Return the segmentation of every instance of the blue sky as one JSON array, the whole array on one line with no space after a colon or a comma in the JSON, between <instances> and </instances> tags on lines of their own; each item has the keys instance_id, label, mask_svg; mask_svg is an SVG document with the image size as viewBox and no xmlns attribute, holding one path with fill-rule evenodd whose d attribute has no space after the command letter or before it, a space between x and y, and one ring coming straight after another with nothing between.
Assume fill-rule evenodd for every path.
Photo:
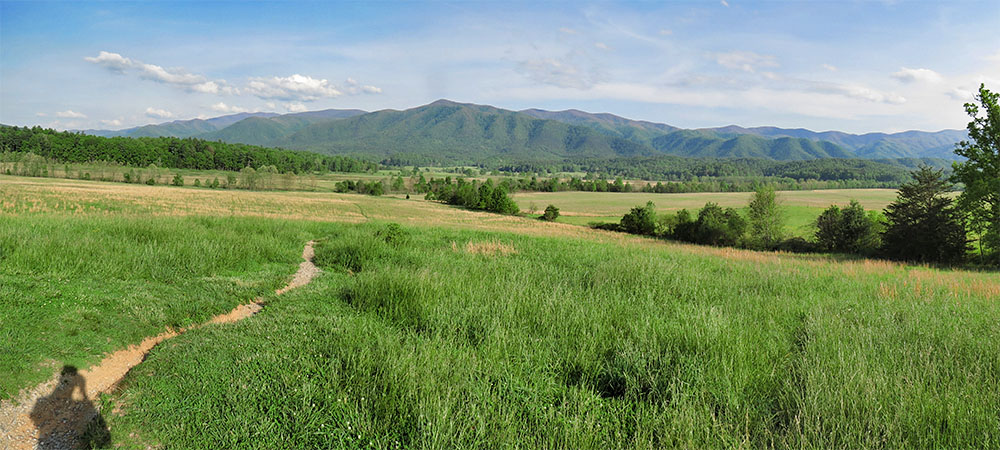
<instances>
[{"instance_id":1,"label":"blue sky","mask_svg":"<svg viewBox=\"0 0 1000 450\"><path fill-rule=\"evenodd\" d=\"M245 111L290 112L331 108L405 109L443 98L508 108L579 109L690 127L768 125L857 132L963 128L968 120L961 106L982 81L995 92L1000 84L1000 1L773 1L708 0L680 2L129 2L0 2L0 123L19 125L44 125L62 129L117 128Z\"/></svg>"}]
</instances>

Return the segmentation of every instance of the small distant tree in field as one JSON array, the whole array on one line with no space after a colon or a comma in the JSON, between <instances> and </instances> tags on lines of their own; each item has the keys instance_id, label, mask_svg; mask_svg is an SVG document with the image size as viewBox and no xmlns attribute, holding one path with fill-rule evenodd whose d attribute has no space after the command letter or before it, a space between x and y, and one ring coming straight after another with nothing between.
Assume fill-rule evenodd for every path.
<instances>
[{"instance_id":1,"label":"small distant tree in field","mask_svg":"<svg viewBox=\"0 0 1000 450\"><path fill-rule=\"evenodd\" d=\"M201 187L202 184L201 183L200 179L196 178L193 184L196 187Z\"/></svg>"},{"instance_id":2,"label":"small distant tree in field","mask_svg":"<svg viewBox=\"0 0 1000 450\"><path fill-rule=\"evenodd\" d=\"M967 103L963 106L972 120L967 127L970 140L960 142L954 153L967 159L963 162L953 163L953 181L963 183L965 188L957 201L958 209L968 215L973 230L981 230L980 247L982 254L1000 263L1000 104L1000 93L989 92L982 83L975 98L981 104ZM982 110L984 116L979 115Z\"/></svg>"},{"instance_id":3,"label":"small distant tree in field","mask_svg":"<svg viewBox=\"0 0 1000 450\"><path fill-rule=\"evenodd\" d=\"M756 247L771 249L781 241L783 236L783 220L781 208L777 200L775 191L772 186L762 186L756 190L749 205L750 239Z\"/></svg>"},{"instance_id":4,"label":"small distant tree in field","mask_svg":"<svg viewBox=\"0 0 1000 450\"><path fill-rule=\"evenodd\" d=\"M226 176L226 184L224 187L228 189L229 188L233 188L237 183L237 177L235 173L230 172Z\"/></svg>"},{"instance_id":5,"label":"small distant tree in field","mask_svg":"<svg viewBox=\"0 0 1000 450\"><path fill-rule=\"evenodd\" d=\"M960 262L965 256L968 250L968 242L965 226L959 214L953 207L953 200L945 195L950 191L951 184L942 179L942 170L933 170L925 165L912 173L913 181L902 185L899 190L897 200L888 206L885 211L888 222L887 228L882 237L882 251L885 256L896 259L925 262L938 262L951 263Z\"/></svg>"},{"instance_id":6,"label":"small distant tree in field","mask_svg":"<svg viewBox=\"0 0 1000 450\"><path fill-rule=\"evenodd\" d=\"M636 206L622 218L620 224L623 231L633 234L644 235L654 235L656 228L656 217L654 202L650 201L644 206Z\"/></svg>"},{"instance_id":7,"label":"small distant tree in field","mask_svg":"<svg viewBox=\"0 0 1000 450\"><path fill-rule=\"evenodd\" d=\"M176 173L173 178L171 184L174 186L184 186L184 180L180 173Z\"/></svg>"},{"instance_id":8,"label":"small distant tree in field","mask_svg":"<svg viewBox=\"0 0 1000 450\"><path fill-rule=\"evenodd\" d=\"M240 171L240 185L244 188L250 190L257 190L259 183L259 176L256 170L248 166Z\"/></svg>"},{"instance_id":9,"label":"small distant tree in field","mask_svg":"<svg viewBox=\"0 0 1000 450\"><path fill-rule=\"evenodd\" d=\"M549 221L553 221L557 219L560 215L559 208L555 207L556 206L550 204L546 207L542 216L540 217L544 220Z\"/></svg>"},{"instance_id":10,"label":"small distant tree in field","mask_svg":"<svg viewBox=\"0 0 1000 450\"><path fill-rule=\"evenodd\" d=\"M219 187L220 186L220 182L218 178L216 176L212 182L210 186L210 187L214 189Z\"/></svg>"},{"instance_id":11,"label":"small distant tree in field","mask_svg":"<svg viewBox=\"0 0 1000 450\"><path fill-rule=\"evenodd\" d=\"M878 223L871 215L867 214L863 207L856 201L852 200L847 208L842 209L836 205L832 205L819 216L816 222L817 230L815 236L819 247L828 251L859 254L870 254L879 247Z\"/></svg>"}]
</instances>

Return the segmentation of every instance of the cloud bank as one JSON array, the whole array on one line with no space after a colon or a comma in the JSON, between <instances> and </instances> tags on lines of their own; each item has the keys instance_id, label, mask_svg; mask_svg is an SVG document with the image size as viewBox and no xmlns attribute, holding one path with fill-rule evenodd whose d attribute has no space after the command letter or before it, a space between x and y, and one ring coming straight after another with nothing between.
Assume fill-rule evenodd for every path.
<instances>
[{"instance_id":1,"label":"cloud bank","mask_svg":"<svg viewBox=\"0 0 1000 450\"><path fill-rule=\"evenodd\" d=\"M308 102L326 98L335 98L343 95L372 94L382 93L381 89L375 86L362 84L349 77L342 86L337 86L325 79L318 79L307 75L295 74L285 77L278 76L250 78L246 86L240 88L231 85L224 80L218 79L213 80L203 75L189 72L182 68L165 68L159 65L146 63L113 52L102 51L96 56L83 59L116 74L135 74L140 78L174 87L187 92L223 95L250 95L266 100L274 100ZM233 112L232 106L225 106L225 110L215 109L220 103L213 105L213 109L219 111Z\"/></svg>"}]
</instances>

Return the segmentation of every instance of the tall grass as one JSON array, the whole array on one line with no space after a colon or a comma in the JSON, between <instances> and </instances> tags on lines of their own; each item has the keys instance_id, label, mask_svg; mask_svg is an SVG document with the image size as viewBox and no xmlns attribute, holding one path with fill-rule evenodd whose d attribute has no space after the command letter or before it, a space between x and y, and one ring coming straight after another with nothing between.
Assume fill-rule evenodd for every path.
<instances>
[{"instance_id":1,"label":"tall grass","mask_svg":"<svg viewBox=\"0 0 1000 450\"><path fill-rule=\"evenodd\" d=\"M126 379L124 390L112 400L123 405L119 414L108 417L117 441L187 447L623 448L702 447L998 447L1000 440L1000 306L994 290L960 290L948 285L948 274L932 273L945 281L915 284L904 266L874 270L832 262L773 258L722 258L720 254L680 251L676 246L603 243L569 238L537 237L412 227L391 239L382 225L343 226L318 245L317 258L327 272L311 285L274 300L262 313L240 324L195 330L158 349Z\"/></svg>"},{"instance_id":2,"label":"tall grass","mask_svg":"<svg viewBox=\"0 0 1000 450\"><path fill-rule=\"evenodd\" d=\"M0 216L0 399L7 399L23 389L51 376L59 364L70 364L85 367L106 352L139 342L142 338L162 332L167 327L179 327L197 323L281 286L299 262L302 245L321 225L258 219L237 218L99 217L56 215Z\"/></svg>"}]
</instances>

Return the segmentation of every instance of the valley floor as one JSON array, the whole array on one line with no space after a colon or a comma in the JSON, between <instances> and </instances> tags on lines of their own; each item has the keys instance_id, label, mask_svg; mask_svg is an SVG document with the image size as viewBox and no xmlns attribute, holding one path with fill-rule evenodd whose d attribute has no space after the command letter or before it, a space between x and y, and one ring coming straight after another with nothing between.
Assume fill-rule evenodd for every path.
<instances>
[{"instance_id":1,"label":"valley floor","mask_svg":"<svg viewBox=\"0 0 1000 450\"><path fill-rule=\"evenodd\" d=\"M693 246L528 219L472 212L424 201L322 193L222 191L0 176L0 408L69 365L84 371L107 354L169 329L193 325L260 296L266 306L257 315L237 323L199 327L159 345L112 390L80 400L91 403L110 445L132 448L278 448L461 448L864 447L998 447L1000 437L1000 280L995 273L949 271L885 262ZM316 240L315 262L323 271L309 285L280 296L273 294L296 271L304 241ZM663 210L680 204L665 194L652 194ZM886 195L851 191L876 203ZM564 197L560 208L587 212Z\"/></svg>"}]
</instances>

